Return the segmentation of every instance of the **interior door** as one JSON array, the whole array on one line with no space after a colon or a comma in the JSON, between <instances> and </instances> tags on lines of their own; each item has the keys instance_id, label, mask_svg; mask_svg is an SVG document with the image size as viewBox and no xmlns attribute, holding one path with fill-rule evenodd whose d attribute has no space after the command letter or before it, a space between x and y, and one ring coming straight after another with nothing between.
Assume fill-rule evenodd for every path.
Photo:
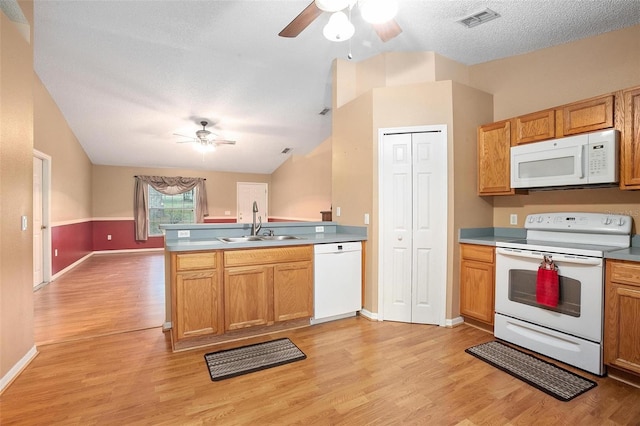
<instances>
[{"instance_id":1,"label":"interior door","mask_svg":"<svg viewBox=\"0 0 640 426\"><path fill-rule=\"evenodd\" d=\"M37 157L33 157L33 246L33 286L35 287L44 282L44 273L43 269L44 261L43 250L44 246L43 207L43 160Z\"/></svg>"},{"instance_id":2,"label":"interior door","mask_svg":"<svg viewBox=\"0 0 640 426\"><path fill-rule=\"evenodd\" d=\"M253 217L253 203L256 202L258 207L258 211L256 214L256 218L261 217L262 222L266 223L268 220L268 187L266 183L257 183L237 182L237 223L252 223Z\"/></svg>"},{"instance_id":3,"label":"interior door","mask_svg":"<svg viewBox=\"0 0 640 426\"><path fill-rule=\"evenodd\" d=\"M382 141L381 175L382 183L381 205L382 223L381 259L383 295L382 316L384 320L434 324L442 323L444 319L444 295L446 291L447 211L446 132L441 130L384 134Z\"/></svg>"}]
</instances>

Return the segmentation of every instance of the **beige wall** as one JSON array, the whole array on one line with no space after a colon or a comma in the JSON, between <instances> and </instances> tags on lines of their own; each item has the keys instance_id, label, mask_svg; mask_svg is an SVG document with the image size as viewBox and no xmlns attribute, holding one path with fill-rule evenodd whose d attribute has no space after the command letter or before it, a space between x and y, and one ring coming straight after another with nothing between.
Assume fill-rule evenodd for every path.
<instances>
[{"instance_id":1,"label":"beige wall","mask_svg":"<svg viewBox=\"0 0 640 426\"><path fill-rule=\"evenodd\" d=\"M92 194L93 198L92 203L93 218L133 218L133 204L134 176L139 175L198 177L205 178L210 217L222 217L235 218L237 209L236 182L257 182L270 184L270 175L260 174L235 173L180 169L131 167L94 165L92 171L93 181ZM230 215L225 215L225 211L229 211Z\"/></svg>"},{"instance_id":2,"label":"beige wall","mask_svg":"<svg viewBox=\"0 0 640 426\"><path fill-rule=\"evenodd\" d=\"M21 35L15 25L0 12L0 161L0 263L0 379L4 379L9 371L34 348L33 317L33 283L32 260L33 234L31 228L32 219L33 189L33 52L32 47ZM19 2L24 14L29 22L33 22L33 4L29 2ZM23 215L28 217L28 228L25 232L21 230L21 219Z\"/></svg>"},{"instance_id":3,"label":"beige wall","mask_svg":"<svg viewBox=\"0 0 640 426\"><path fill-rule=\"evenodd\" d=\"M489 94L462 84L453 83L452 92L453 120L451 140L449 154L449 176L454 180L449 182L450 209L449 214L447 281L447 319L459 317L459 256L458 233L460 228L492 227L493 217L493 206L491 197L477 197L477 126L492 120L493 97Z\"/></svg>"},{"instance_id":4,"label":"beige wall","mask_svg":"<svg viewBox=\"0 0 640 426\"><path fill-rule=\"evenodd\" d=\"M270 216L292 220L306 220L317 221L322 219L320 211L329 211L331 207L331 175L332 171L331 164L332 141L329 137L309 154L305 156L293 155L278 168L271 176L270 207Z\"/></svg>"},{"instance_id":5,"label":"beige wall","mask_svg":"<svg viewBox=\"0 0 640 426\"><path fill-rule=\"evenodd\" d=\"M640 85L640 25L633 27L570 43L522 55L470 67L471 80L474 86L494 94L494 120L499 120L564 104L634 86ZM640 193L610 189L535 192L525 195L494 197L494 227L509 227L509 213L519 214L518 227L522 227L525 214L540 212L564 211L625 212L633 216L634 222L640 221Z\"/></svg>"},{"instance_id":6,"label":"beige wall","mask_svg":"<svg viewBox=\"0 0 640 426\"><path fill-rule=\"evenodd\" d=\"M91 171L92 163L70 128L60 110L39 78L34 73L34 149L44 153L51 157L51 208L50 217L52 224L68 221L83 220L91 219L92 176Z\"/></svg>"}]
</instances>

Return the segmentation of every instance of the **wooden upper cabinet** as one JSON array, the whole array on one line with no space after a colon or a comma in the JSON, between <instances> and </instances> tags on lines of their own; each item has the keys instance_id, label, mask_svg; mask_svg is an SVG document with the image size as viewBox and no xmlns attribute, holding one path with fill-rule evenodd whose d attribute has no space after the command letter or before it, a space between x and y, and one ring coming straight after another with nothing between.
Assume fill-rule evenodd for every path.
<instances>
[{"instance_id":1,"label":"wooden upper cabinet","mask_svg":"<svg viewBox=\"0 0 640 426\"><path fill-rule=\"evenodd\" d=\"M510 158L511 136L511 124L510 120L507 120L480 126L478 130L478 195L510 195L516 192L510 188Z\"/></svg>"},{"instance_id":2,"label":"wooden upper cabinet","mask_svg":"<svg viewBox=\"0 0 640 426\"><path fill-rule=\"evenodd\" d=\"M556 117L555 108L543 111L537 112L517 117L513 121L514 130L512 133L514 140L514 145L522 144L546 140L554 138L556 133L555 118Z\"/></svg>"},{"instance_id":3,"label":"wooden upper cabinet","mask_svg":"<svg viewBox=\"0 0 640 426\"><path fill-rule=\"evenodd\" d=\"M557 110L556 137L566 136L611 128L614 126L614 95L611 94L566 105Z\"/></svg>"},{"instance_id":4,"label":"wooden upper cabinet","mask_svg":"<svg viewBox=\"0 0 640 426\"><path fill-rule=\"evenodd\" d=\"M640 86L623 91L624 124L621 145L621 176L620 189L640 189Z\"/></svg>"}]
</instances>

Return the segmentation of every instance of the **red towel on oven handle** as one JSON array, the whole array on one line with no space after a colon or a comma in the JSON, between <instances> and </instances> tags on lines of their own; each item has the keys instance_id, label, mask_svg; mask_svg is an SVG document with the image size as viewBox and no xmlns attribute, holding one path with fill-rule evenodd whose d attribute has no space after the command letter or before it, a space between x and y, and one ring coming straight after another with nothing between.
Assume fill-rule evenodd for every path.
<instances>
[{"instance_id":1,"label":"red towel on oven handle","mask_svg":"<svg viewBox=\"0 0 640 426\"><path fill-rule=\"evenodd\" d=\"M536 300L538 304L550 307L557 307L559 299L559 277L558 272L555 268L551 269L547 269L543 267L540 267L537 272L536 291Z\"/></svg>"}]
</instances>

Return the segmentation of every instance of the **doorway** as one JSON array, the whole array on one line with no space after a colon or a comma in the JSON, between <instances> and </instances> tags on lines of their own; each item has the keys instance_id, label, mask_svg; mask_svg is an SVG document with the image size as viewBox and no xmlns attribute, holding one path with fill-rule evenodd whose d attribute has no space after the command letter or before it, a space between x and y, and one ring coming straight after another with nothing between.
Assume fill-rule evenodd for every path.
<instances>
[{"instance_id":1,"label":"doorway","mask_svg":"<svg viewBox=\"0 0 640 426\"><path fill-rule=\"evenodd\" d=\"M50 218L50 185L51 157L34 149L33 164L33 211L32 215L33 237L33 286L35 291L49 282L51 278L51 231L49 226Z\"/></svg>"},{"instance_id":2,"label":"doorway","mask_svg":"<svg viewBox=\"0 0 640 426\"><path fill-rule=\"evenodd\" d=\"M379 129L379 132L379 285L379 315L381 319L404 322L445 325L447 246L447 125Z\"/></svg>"},{"instance_id":3,"label":"doorway","mask_svg":"<svg viewBox=\"0 0 640 426\"><path fill-rule=\"evenodd\" d=\"M252 223L253 215L253 203L256 202L259 211L256 214L256 218L261 217L262 222L268 222L268 185L264 183L237 182L237 223Z\"/></svg>"}]
</instances>

